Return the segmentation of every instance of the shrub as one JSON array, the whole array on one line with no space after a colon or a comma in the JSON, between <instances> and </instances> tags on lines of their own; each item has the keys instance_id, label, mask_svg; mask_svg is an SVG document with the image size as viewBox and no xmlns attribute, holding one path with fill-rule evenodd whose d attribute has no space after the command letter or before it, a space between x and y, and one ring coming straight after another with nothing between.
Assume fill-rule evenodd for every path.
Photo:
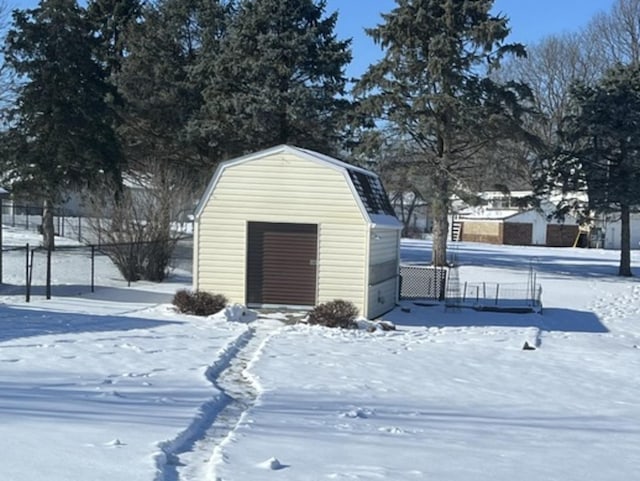
<instances>
[{"instance_id":1,"label":"shrub","mask_svg":"<svg viewBox=\"0 0 640 481\"><path fill-rule=\"evenodd\" d=\"M172 303L176 307L179 312L184 313L188 313L192 312L193 307L193 294L189 291L185 289L181 289L176 292L173 298Z\"/></svg>"},{"instance_id":2,"label":"shrub","mask_svg":"<svg viewBox=\"0 0 640 481\"><path fill-rule=\"evenodd\" d=\"M191 314L199 316L208 316L217 313L226 307L228 301L224 295L218 294L213 294L203 291L198 291L192 292L185 289L176 292L172 302L177 308L180 313Z\"/></svg>"},{"instance_id":3,"label":"shrub","mask_svg":"<svg viewBox=\"0 0 640 481\"><path fill-rule=\"evenodd\" d=\"M355 320L358 314L358 309L354 304L348 301L340 300L334 300L317 306L308 314L308 323L313 324L322 325L328 327L353 328L358 328Z\"/></svg>"}]
</instances>

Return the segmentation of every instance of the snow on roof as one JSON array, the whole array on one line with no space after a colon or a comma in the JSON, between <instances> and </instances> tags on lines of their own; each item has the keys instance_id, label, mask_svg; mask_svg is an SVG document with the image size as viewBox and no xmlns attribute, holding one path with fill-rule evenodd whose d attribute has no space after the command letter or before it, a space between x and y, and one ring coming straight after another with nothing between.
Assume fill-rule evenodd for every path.
<instances>
[{"instance_id":1,"label":"snow on roof","mask_svg":"<svg viewBox=\"0 0 640 481\"><path fill-rule=\"evenodd\" d=\"M352 165L318 152L287 145L280 145L275 147L224 162L217 169L198 205L195 213L196 219L200 216L206 202L210 197L217 182L224 170L229 167L278 153L289 153L298 155L314 162L318 162L344 172L365 217L373 224L381 226L401 228L401 224L396 217L395 213L382 184L377 174L357 166Z\"/></svg>"},{"instance_id":2,"label":"snow on roof","mask_svg":"<svg viewBox=\"0 0 640 481\"><path fill-rule=\"evenodd\" d=\"M500 191L484 191L479 193L479 196L484 199L505 198L509 197L512 198L521 198L531 196L534 194L532 190L515 190L506 192Z\"/></svg>"},{"instance_id":3,"label":"snow on roof","mask_svg":"<svg viewBox=\"0 0 640 481\"><path fill-rule=\"evenodd\" d=\"M7 190L1 187L0 188L0 198L3 198L8 197L9 193Z\"/></svg>"},{"instance_id":4,"label":"snow on roof","mask_svg":"<svg viewBox=\"0 0 640 481\"><path fill-rule=\"evenodd\" d=\"M460 218L462 219L475 220L473 219L482 220L503 220L523 212L523 210L513 209L491 209L484 207L476 207L474 208L469 208L464 210L459 213Z\"/></svg>"}]
</instances>

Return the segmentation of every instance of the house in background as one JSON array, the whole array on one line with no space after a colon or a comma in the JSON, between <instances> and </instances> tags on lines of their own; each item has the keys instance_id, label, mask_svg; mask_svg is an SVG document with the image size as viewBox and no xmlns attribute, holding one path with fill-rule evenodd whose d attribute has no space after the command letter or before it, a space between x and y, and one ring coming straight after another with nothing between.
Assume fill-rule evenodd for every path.
<instances>
[{"instance_id":1,"label":"house in background","mask_svg":"<svg viewBox=\"0 0 640 481\"><path fill-rule=\"evenodd\" d=\"M430 205L423 199L414 192L393 192L389 194L391 204L398 219L402 222L403 226L402 236L412 238L420 238L426 233L430 233L432 229L432 221L430 209Z\"/></svg>"},{"instance_id":2,"label":"house in background","mask_svg":"<svg viewBox=\"0 0 640 481\"><path fill-rule=\"evenodd\" d=\"M374 173L309 150L283 145L220 164L195 211L193 288L226 295L230 301L256 307L282 306L309 307L337 299L352 301L366 318L374 318L392 309L397 302L399 285L399 248L402 225L396 218L380 180Z\"/></svg>"},{"instance_id":3,"label":"house in background","mask_svg":"<svg viewBox=\"0 0 640 481\"><path fill-rule=\"evenodd\" d=\"M532 192L524 191L506 193L497 192L485 192L479 195L484 205L477 207L464 207L458 203L458 213L452 217L450 224L451 240L510 245L534 245L554 247L570 247L580 245L586 246L587 241L576 217L566 214L562 220L553 216L554 206L549 202L542 202L539 208L525 207Z\"/></svg>"},{"instance_id":4,"label":"house in background","mask_svg":"<svg viewBox=\"0 0 640 481\"><path fill-rule=\"evenodd\" d=\"M596 219L595 223L597 234L597 247L601 247L607 249L620 249L621 245L621 225L620 216L615 214L603 214ZM640 213L630 213L630 245L631 249L640 249Z\"/></svg>"}]
</instances>

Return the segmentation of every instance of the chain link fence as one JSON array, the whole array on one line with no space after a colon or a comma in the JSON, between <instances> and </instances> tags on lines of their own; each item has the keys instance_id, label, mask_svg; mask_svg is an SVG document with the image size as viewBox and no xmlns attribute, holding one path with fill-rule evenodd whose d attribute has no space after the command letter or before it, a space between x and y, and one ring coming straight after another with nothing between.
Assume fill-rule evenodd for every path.
<instances>
[{"instance_id":1,"label":"chain link fence","mask_svg":"<svg viewBox=\"0 0 640 481\"><path fill-rule=\"evenodd\" d=\"M54 210L53 214L54 234L62 238L71 239L81 243L101 245L106 242L101 236L100 229L95 228L99 223L99 219L95 217L77 215L66 209L59 208ZM41 232L42 224L42 207L9 203L9 205L2 203L2 223L6 226L17 228L32 232ZM193 233L193 223L189 219L181 222L177 222L171 227L177 232L181 232L188 236Z\"/></svg>"},{"instance_id":2,"label":"chain link fence","mask_svg":"<svg viewBox=\"0 0 640 481\"><path fill-rule=\"evenodd\" d=\"M55 209L53 217L55 235L71 239L75 239L79 242L91 242L100 243L98 239L92 235L92 223L91 218L84 216L72 215L71 212L64 209ZM2 205L2 216L3 224L10 227L23 229L27 231L40 232L42 224L42 207L27 205L23 205L10 203Z\"/></svg>"},{"instance_id":3,"label":"chain link fence","mask_svg":"<svg viewBox=\"0 0 640 481\"><path fill-rule=\"evenodd\" d=\"M448 293L447 300L447 305L451 307L471 307L477 310L487 311L538 312L542 310L542 287L535 283L506 283L484 282L464 282L457 293Z\"/></svg>"},{"instance_id":4,"label":"chain link fence","mask_svg":"<svg viewBox=\"0 0 640 481\"><path fill-rule=\"evenodd\" d=\"M32 295L43 295L48 298L58 295L80 294L86 292L93 292L97 286L126 286L131 285L114 264L109 256L111 250L118 249L126 251L140 245L140 243L128 244L93 244L73 246L66 245L58 246L50 252L39 246L32 246L28 244L21 246L2 246L2 283L0 283L0 295L23 295L28 302ZM172 254L167 270L169 276L178 275L190 281L192 269L192 254L193 238L185 237L177 242Z\"/></svg>"},{"instance_id":5,"label":"chain link fence","mask_svg":"<svg viewBox=\"0 0 640 481\"><path fill-rule=\"evenodd\" d=\"M417 300L421 299L428 300L436 300L441 301L445 299L447 272L446 268L436 268L428 266L412 266L404 265L400 267L400 298L406 300Z\"/></svg>"},{"instance_id":6,"label":"chain link fence","mask_svg":"<svg viewBox=\"0 0 640 481\"><path fill-rule=\"evenodd\" d=\"M401 280L400 299L405 300L445 301L447 307L463 307L486 311L533 312L542 312L542 287L537 283L535 274L530 272L526 283L466 282L461 282L458 276L458 272L455 268L403 265L400 269Z\"/></svg>"}]
</instances>

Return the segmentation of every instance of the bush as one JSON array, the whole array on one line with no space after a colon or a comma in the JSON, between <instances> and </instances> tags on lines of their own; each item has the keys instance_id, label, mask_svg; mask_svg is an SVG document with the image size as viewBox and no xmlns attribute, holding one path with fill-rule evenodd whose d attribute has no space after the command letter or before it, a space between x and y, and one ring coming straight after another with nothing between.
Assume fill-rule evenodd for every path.
<instances>
[{"instance_id":1,"label":"bush","mask_svg":"<svg viewBox=\"0 0 640 481\"><path fill-rule=\"evenodd\" d=\"M348 328L352 329L357 327L355 320L358 314L358 309L354 304L348 301L340 300L334 300L317 306L310 312L307 319L310 324L322 325L328 327L333 327Z\"/></svg>"},{"instance_id":2,"label":"bush","mask_svg":"<svg viewBox=\"0 0 640 481\"><path fill-rule=\"evenodd\" d=\"M109 244L100 246L100 250L106 254L112 261L126 280L133 282L144 280L155 282L161 282L166 278L169 271L169 265L176 243L176 239L165 238L153 241L137 241Z\"/></svg>"},{"instance_id":3,"label":"bush","mask_svg":"<svg viewBox=\"0 0 640 481\"><path fill-rule=\"evenodd\" d=\"M198 291L192 292L184 289L176 292L172 302L177 308L179 312L186 314L191 314L199 316L208 316L216 313L224 309L228 302L225 296L220 294L213 294L203 291Z\"/></svg>"}]
</instances>

